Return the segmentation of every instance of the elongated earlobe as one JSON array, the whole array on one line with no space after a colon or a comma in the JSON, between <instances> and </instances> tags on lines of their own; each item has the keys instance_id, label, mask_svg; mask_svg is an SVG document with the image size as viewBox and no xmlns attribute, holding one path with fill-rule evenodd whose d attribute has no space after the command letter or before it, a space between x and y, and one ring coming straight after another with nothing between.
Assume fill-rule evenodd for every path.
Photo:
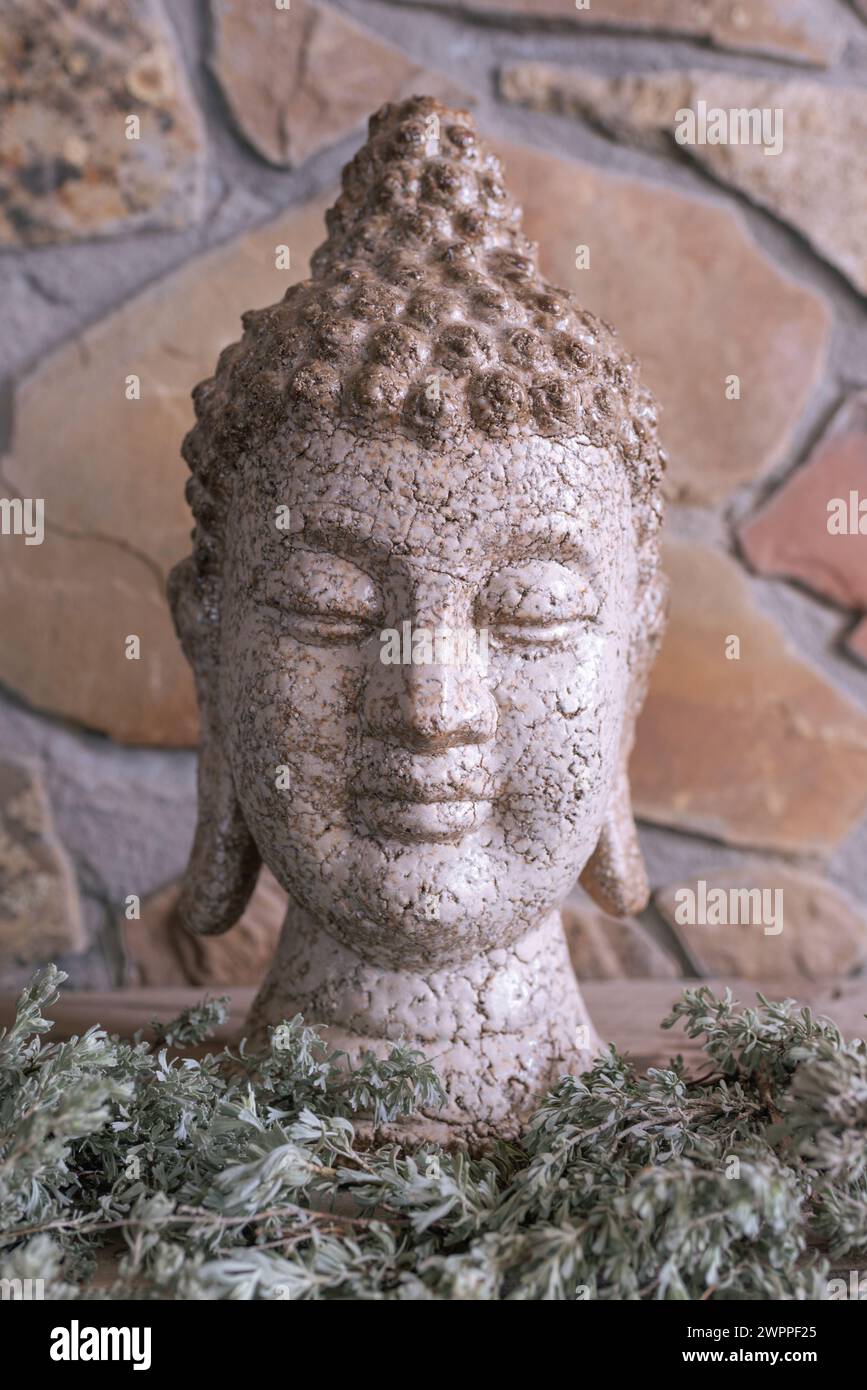
<instances>
[{"instance_id":1,"label":"elongated earlobe","mask_svg":"<svg viewBox=\"0 0 867 1390\"><path fill-rule=\"evenodd\" d=\"M176 911L186 930L203 935L220 934L233 926L241 916L255 887L261 865L260 855L244 819L236 794L230 769L218 739L203 730L198 776L198 820L192 849Z\"/></svg>"},{"instance_id":2,"label":"elongated earlobe","mask_svg":"<svg viewBox=\"0 0 867 1390\"><path fill-rule=\"evenodd\" d=\"M633 814L628 769L634 741L636 722L643 703L650 672L664 634L668 603L668 582L656 567L651 544L651 578L640 591L640 601L636 612L631 659L631 675L620 747L620 770L596 847L580 876L581 885L597 905L610 916L621 917L638 913L646 907L650 890Z\"/></svg>"},{"instance_id":3,"label":"elongated earlobe","mask_svg":"<svg viewBox=\"0 0 867 1390\"><path fill-rule=\"evenodd\" d=\"M191 557L176 565L169 579L169 597L177 630L195 675L201 720L201 735L198 772L198 817L194 841L176 909L177 918L187 930L200 935L221 934L233 926L241 916L254 889L262 861L243 816L213 708L217 666L213 616L218 605L205 602Z\"/></svg>"},{"instance_id":4,"label":"elongated earlobe","mask_svg":"<svg viewBox=\"0 0 867 1390\"><path fill-rule=\"evenodd\" d=\"M595 849L580 877L581 885L597 905L610 915L620 917L640 912L648 904L649 888L642 852L639 843L632 810L628 774L625 767L619 776L613 797Z\"/></svg>"}]
</instances>

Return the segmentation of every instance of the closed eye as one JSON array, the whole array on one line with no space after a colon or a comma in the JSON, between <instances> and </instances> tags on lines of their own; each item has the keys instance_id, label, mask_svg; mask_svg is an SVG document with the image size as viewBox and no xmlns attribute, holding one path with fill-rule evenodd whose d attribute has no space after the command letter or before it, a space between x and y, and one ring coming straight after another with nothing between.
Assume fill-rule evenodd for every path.
<instances>
[{"instance_id":1,"label":"closed eye","mask_svg":"<svg viewBox=\"0 0 867 1390\"><path fill-rule=\"evenodd\" d=\"M500 620L489 623L489 628L494 640L517 645L531 645L543 643L555 644L566 641L575 634L577 621L553 621L549 623L537 623L511 622Z\"/></svg>"},{"instance_id":2,"label":"closed eye","mask_svg":"<svg viewBox=\"0 0 867 1390\"><path fill-rule=\"evenodd\" d=\"M304 642L323 645L338 645L363 641L374 631L375 623L346 614L316 614L283 608L280 612L285 621L285 626L289 634Z\"/></svg>"},{"instance_id":3,"label":"closed eye","mask_svg":"<svg viewBox=\"0 0 867 1390\"><path fill-rule=\"evenodd\" d=\"M285 573L278 572L267 579L264 587L263 598L268 608L278 615L289 634L303 641L326 645L361 641L371 634L380 620L382 602L378 587L370 577L351 562L327 552L299 549L293 552L290 565Z\"/></svg>"},{"instance_id":4,"label":"closed eye","mask_svg":"<svg viewBox=\"0 0 867 1390\"><path fill-rule=\"evenodd\" d=\"M478 596L476 607L476 625L488 627L494 639L508 645L556 644L571 639L598 616L599 604L595 591L582 573L557 561L532 561L520 567L506 568L492 575Z\"/></svg>"}]
</instances>

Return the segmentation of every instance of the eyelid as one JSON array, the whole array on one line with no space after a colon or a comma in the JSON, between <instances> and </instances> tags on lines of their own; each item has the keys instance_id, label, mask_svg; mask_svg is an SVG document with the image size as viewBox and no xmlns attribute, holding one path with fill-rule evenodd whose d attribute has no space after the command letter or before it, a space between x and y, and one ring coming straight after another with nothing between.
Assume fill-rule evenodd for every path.
<instances>
[{"instance_id":1,"label":"eyelid","mask_svg":"<svg viewBox=\"0 0 867 1390\"><path fill-rule=\"evenodd\" d=\"M524 615L519 612L502 610L490 612L487 616L490 623L499 627L509 627L525 629L541 629L559 627L567 627L578 623L592 620L597 615L598 607L595 603L592 607L580 608L570 607L569 611L560 611L552 610L549 614L536 616Z\"/></svg>"},{"instance_id":2,"label":"eyelid","mask_svg":"<svg viewBox=\"0 0 867 1390\"><path fill-rule=\"evenodd\" d=\"M382 601L379 589L370 576L353 564L337 556L300 548L293 552L290 566L283 574L270 579L266 585L267 599L272 605L305 618L326 622L339 620L368 624L375 622L381 611Z\"/></svg>"},{"instance_id":3,"label":"eyelid","mask_svg":"<svg viewBox=\"0 0 867 1390\"><path fill-rule=\"evenodd\" d=\"M379 613L379 604L363 605L343 597L329 596L317 603L312 596L305 594L295 594L290 590L278 601L278 606L300 617L327 622L343 621L369 624L375 621Z\"/></svg>"},{"instance_id":4,"label":"eyelid","mask_svg":"<svg viewBox=\"0 0 867 1390\"><path fill-rule=\"evenodd\" d=\"M595 618L599 610L598 598L586 577L554 560L505 569L492 575L478 596L476 607L477 615L485 614L492 625L539 629L561 627Z\"/></svg>"},{"instance_id":5,"label":"eyelid","mask_svg":"<svg viewBox=\"0 0 867 1390\"><path fill-rule=\"evenodd\" d=\"M494 641L518 645L530 645L566 641L574 632L578 619L543 624L499 623L492 624Z\"/></svg>"},{"instance_id":6,"label":"eyelid","mask_svg":"<svg viewBox=\"0 0 867 1390\"><path fill-rule=\"evenodd\" d=\"M320 646L355 644L369 636L374 624L365 620L349 617L327 617L297 613L290 610L286 613L286 626L289 634L298 640Z\"/></svg>"}]
</instances>

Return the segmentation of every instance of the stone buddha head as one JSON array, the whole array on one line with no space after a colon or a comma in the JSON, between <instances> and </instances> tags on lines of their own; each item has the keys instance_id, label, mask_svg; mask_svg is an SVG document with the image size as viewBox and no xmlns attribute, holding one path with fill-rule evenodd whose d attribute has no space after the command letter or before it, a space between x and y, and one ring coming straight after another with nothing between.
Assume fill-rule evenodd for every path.
<instances>
[{"instance_id":1,"label":"stone buddha head","mask_svg":"<svg viewBox=\"0 0 867 1390\"><path fill-rule=\"evenodd\" d=\"M284 939L254 1008L253 1032L300 1011L351 1052L408 1038L442 1058L449 1098L444 1121L468 1132L504 1131L557 1072L587 1060L593 1043L564 947L558 909L578 877L603 909L618 915L643 907L647 890L630 807L627 767L635 721L663 623L664 587L657 556L662 468L653 404L613 331L543 279L495 157L478 141L467 114L418 97L376 113L366 143L348 166L309 279L292 287L279 304L244 315L244 338L222 353L215 376L194 392L197 422L184 443L195 528L193 554L174 570L169 591L179 635L195 673L202 720L198 825L180 910L191 931L226 931L240 917L263 859L290 895Z\"/></svg>"}]
</instances>

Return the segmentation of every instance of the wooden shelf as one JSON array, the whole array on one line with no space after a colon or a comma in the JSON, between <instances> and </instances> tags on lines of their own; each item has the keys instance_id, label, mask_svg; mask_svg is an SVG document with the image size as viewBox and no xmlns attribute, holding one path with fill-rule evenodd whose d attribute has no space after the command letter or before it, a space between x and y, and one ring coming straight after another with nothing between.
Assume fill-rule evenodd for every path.
<instances>
[{"instance_id":1,"label":"wooden shelf","mask_svg":"<svg viewBox=\"0 0 867 1390\"><path fill-rule=\"evenodd\" d=\"M679 1052L689 1061L700 1053L699 1045L685 1037L681 1028L665 1031L658 1026L683 988L705 982L718 994L728 986L742 1004L755 1004L757 990L772 999L792 998L833 1019L847 1037L867 1035L867 979L861 978L839 982L812 982L798 979L758 981L734 979L697 981L645 980L586 981L581 988L600 1037L632 1055L638 1066L660 1065ZM185 1007L199 1002L206 992L199 987L128 988L110 992L65 992L49 1013L56 1025L47 1039L58 1039L80 1034L95 1023L109 1031L128 1038L155 1018L167 1022ZM228 986L208 990L210 998L225 993L232 995L229 1017L204 1051L238 1040L255 990ZM8 1026L14 1014L15 996L0 994L0 1026Z\"/></svg>"}]
</instances>

